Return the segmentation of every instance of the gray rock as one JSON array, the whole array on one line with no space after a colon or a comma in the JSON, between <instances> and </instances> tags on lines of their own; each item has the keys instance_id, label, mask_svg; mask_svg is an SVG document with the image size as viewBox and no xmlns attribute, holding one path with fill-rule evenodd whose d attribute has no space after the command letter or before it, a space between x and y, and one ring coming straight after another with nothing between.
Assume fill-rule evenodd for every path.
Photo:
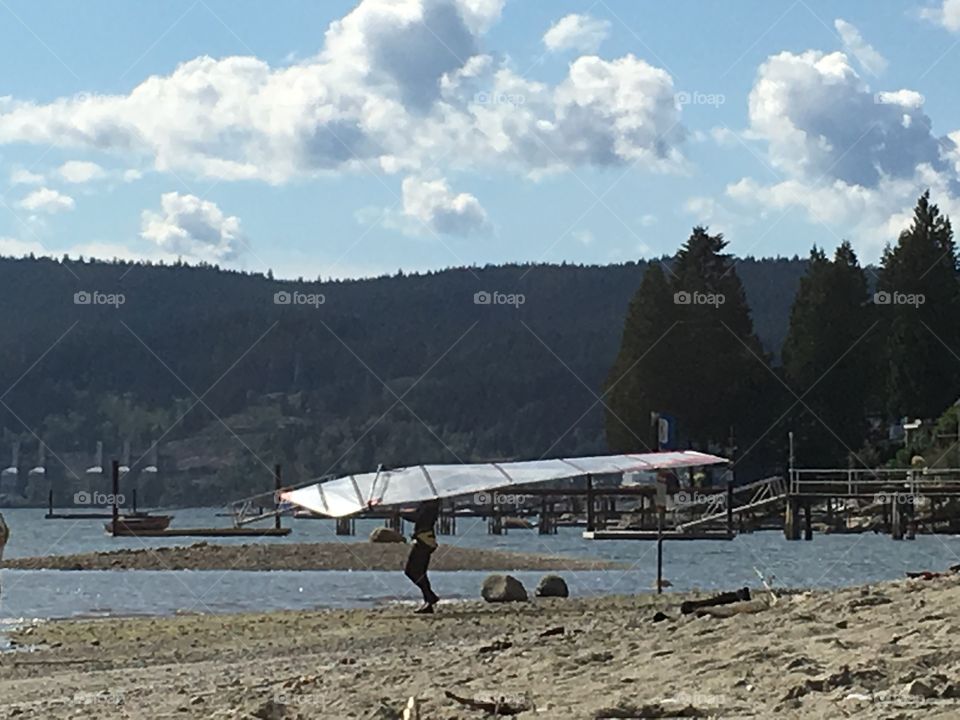
<instances>
[{"instance_id":1,"label":"gray rock","mask_svg":"<svg viewBox=\"0 0 960 720\"><path fill-rule=\"evenodd\" d=\"M524 602L528 600L527 592L521 582L512 576L499 574L493 574L484 579L481 591L482 598L488 602Z\"/></svg>"},{"instance_id":2,"label":"gray rock","mask_svg":"<svg viewBox=\"0 0 960 720\"><path fill-rule=\"evenodd\" d=\"M925 698L931 698L936 696L936 691L928 684L921 680L917 679L909 683L903 688L902 693L904 695Z\"/></svg>"},{"instance_id":3,"label":"gray rock","mask_svg":"<svg viewBox=\"0 0 960 720\"><path fill-rule=\"evenodd\" d=\"M557 575L545 575L540 580L535 591L535 597L569 597L569 590L563 578Z\"/></svg>"},{"instance_id":4,"label":"gray rock","mask_svg":"<svg viewBox=\"0 0 960 720\"><path fill-rule=\"evenodd\" d=\"M384 526L375 528L370 534L369 541L375 543L403 543L407 541L401 533L391 528Z\"/></svg>"}]
</instances>

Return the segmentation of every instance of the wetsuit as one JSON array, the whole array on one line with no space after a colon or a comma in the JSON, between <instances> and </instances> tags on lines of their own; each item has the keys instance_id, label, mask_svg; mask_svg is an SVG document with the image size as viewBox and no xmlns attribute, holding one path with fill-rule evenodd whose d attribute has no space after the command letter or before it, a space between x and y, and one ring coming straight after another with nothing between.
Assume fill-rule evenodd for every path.
<instances>
[{"instance_id":1,"label":"wetsuit","mask_svg":"<svg viewBox=\"0 0 960 720\"><path fill-rule=\"evenodd\" d=\"M434 605L439 599L432 589L427 574L430 558L437 545L435 526L440 510L440 500L432 500L420 504L415 513L406 517L414 523L413 541L411 550L404 570L405 575L421 590L425 604Z\"/></svg>"}]
</instances>

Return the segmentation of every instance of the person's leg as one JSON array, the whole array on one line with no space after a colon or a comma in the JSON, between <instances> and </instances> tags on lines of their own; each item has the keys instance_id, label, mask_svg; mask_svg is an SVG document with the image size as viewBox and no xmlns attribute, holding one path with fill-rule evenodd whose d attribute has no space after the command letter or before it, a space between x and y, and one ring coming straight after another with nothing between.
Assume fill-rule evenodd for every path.
<instances>
[{"instance_id":1,"label":"person's leg","mask_svg":"<svg viewBox=\"0 0 960 720\"><path fill-rule=\"evenodd\" d=\"M436 603L438 599L433 592L426 574L428 567L431 553L429 548L418 542L414 542L404 570L406 576L421 590L425 603L432 604Z\"/></svg>"}]
</instances>

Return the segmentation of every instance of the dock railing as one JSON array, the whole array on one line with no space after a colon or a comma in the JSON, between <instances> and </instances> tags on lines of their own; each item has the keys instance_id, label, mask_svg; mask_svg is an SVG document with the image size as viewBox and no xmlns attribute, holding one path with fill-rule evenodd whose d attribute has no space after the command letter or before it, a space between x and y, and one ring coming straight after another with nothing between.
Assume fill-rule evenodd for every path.
<instances>
[{"instance_id":1,"label":"dock railing","mask_svg":"<svg viewBox=\"0 0 960 720\"><path fill-rule=\"evenodd\" d=\"M901 493L912 496L926 496L937 497L960 496L960 469L954 468L813 469L794 469L789 470L789 495L797 497L809 496L861 498L892 493Z\"/></svg>"}]
</instances>

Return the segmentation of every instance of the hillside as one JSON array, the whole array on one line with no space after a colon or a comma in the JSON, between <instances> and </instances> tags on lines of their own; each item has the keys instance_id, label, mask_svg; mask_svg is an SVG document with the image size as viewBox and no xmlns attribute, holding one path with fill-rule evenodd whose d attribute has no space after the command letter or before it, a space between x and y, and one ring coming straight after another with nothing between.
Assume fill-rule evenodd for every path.
<instances>
[{"instance_id":1,"label":"hillside","mask_svg":"<svg viewBox=\"0 0 960 720\"><path fill-rule=\"evenodd\" d=\"M497 266L348 281L300 283L203 267L130 265L118 263L1 259L0 264L0 387L9 388L0 407L4 462L11 439L22 438L21 464L33 466L40 436L58 457L47 459L50 478L74 488L98 440L104 441L107 455L118 456L123 439L131 441L134 462L159 438L162 483L150 493L159 502L200 495L209 501L228 499L248 489L264 489L269 465L283 461L290 482L332 471L367 469L375 465L604 452L602 408L595 399L618 348L626 306L638 286L645 266ZM790 307L805 261L747 259L738 264L758 334L768 353L777 354L786 332ZM476 304L476 292L522 295L522 304ZM277 292L300 293L288 304L274 303ZM89 304L75 304L75 293L94 293ZM27 492L22 472L19 490Z\"/></svg>"}]
</instances>

